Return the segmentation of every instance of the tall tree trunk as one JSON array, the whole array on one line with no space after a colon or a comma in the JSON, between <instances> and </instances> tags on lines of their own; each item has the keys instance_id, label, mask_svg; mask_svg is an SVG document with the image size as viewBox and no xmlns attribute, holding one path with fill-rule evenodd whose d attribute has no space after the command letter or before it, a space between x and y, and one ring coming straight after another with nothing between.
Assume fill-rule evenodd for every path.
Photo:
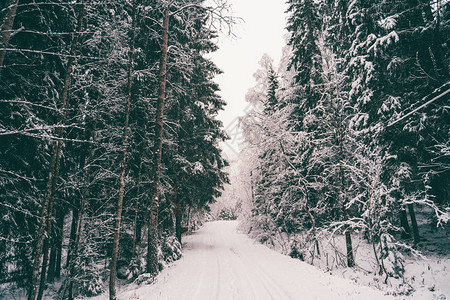
<instances>
[{"instance_id":1,"label":"tall tree trunk","mask_svg":"<svg viewBox=\"0 0 450 300\"><path fill-rule=\"evenodd\" d=\"M355 263L355 262L353 254L352 242L351 235L350 227L347 225L345 225L344 228L345 232L347 259L347 266L350 267L354 267Z\"/></svg>"},{"instance_id":2,"label":"tall tree trunk","mask_svg":"<svg viewBox=\"0 0 450 300\"><path fill-rule=\"evenodd\" d=\"M53 206L54 192L56 188L56 184L59 171L59 163L62 146L62 139L64 131L63 125L65 124L69 97L69 91L71 83L71 79L74 62L74 56L78 47L79 35L82 25L82 21L84 14L84 5L81 5L78 18L77 31L72 42L71 49L64 80L64 85L61 100L61 114L62 114L58 123L60 126L57 130L57 139L53 147L49 171L47 179L45 195L41 210L39 228L37 234L34 254L34 258L29 291L28 296L28 300L34 300L36 296L36 292L38 283L39 271L43 254L43 250L45 236L46 226L49 221L51 222L51 217L52 211L48 208Z\"/></svg>"},{"instance_id":3,"label":"tall tree trunk","mask_svg":"<svg viewBox=\"0 0 450 300\"><path fill-rule=\"evenodd\" d=\"M123 147L123 155L120 168L121 170L119 182L119 194L116 211L114 231L114 238L111 256L110 270L109 289L109 298L112 300L116 300L116 293L115 289L117 268L118 253L121 223L121 217L122 213L125 184L126 159L127 151L127 134L129 114L129 104L127 104L126 117L124 128Z\"/></svg>"},{"instance_id":4,"label":"tall tree trunk","mask_svg":"<svg viewBox=\"0 0 450 300\"><path fill-rule=\"evenodd\" d=\"M41 275L37 300L41 300L45 289L46 277L46 273L49 255L49 252L52 241L52 219L54 204L54 198L56 190L60 167L60 161L62 146L62 142L57 143L57 153L56 162L52 184L51 189L51 194L48 211L46 218L47 222L46 235L43 248L43 258ZM58 127L58 136L62 137L63 133L63 129ZM65 122L65 116L64 114L62 122Z\"/></svg>"},{"instance_id":5,"label":"tall tree trunk","mask_svg":"<svg viewBox=\"0 0 450 300\"><path fill-rule=\"evenodd\" d=\"M315 219L310 210L309 205L309 191L308 187L305 182L305 179L301 177L298 182L303 186L306 201L305 202L305 209L307 214L311 221L311 228L317 253L320 257L320 250L316 232L317 232L316 227ZM290 161L287 154L281 141L279 142L281 150L284 155L286 161L295 172L298 173L298 171L296 167ZM253 187L252 180L252 171L250 171L251 186L252 198L252 203L254 203Z\"/></svg>"},{"instance_id":6,"label":"tall tree trunk","mask_svg":"<svg viewBox=\"0 0 450 300\"><path fill-rule=\"evenodd\" d=\"M252 173L254 172L250 171L250 180L251 196L251 202L253 206L255 202L254 188L253 185L253 178Z\"/></svg>"},{"instance_id":7,"label":"tall tree trunk","mask_svg":"<svg viewBox=\"0 0 450 300\"><path fill-rule=\"evenodd\" d=\"M135 37L136 17L136 0L133 0L132 5L132 18L131 37L128 64L127 84L126 105L125 119L123 129L122 159L120 167L119 189L119 193L116 211L114 233L114 238L111 256L109 286L109 296L110 300L116 300L116 291L115 287L116 283L117 265L120 233L121 223L121 219L125 186L126 159L127 155L128 139L128 130L132 89L134 54Z\"/></svg>"},{"instance_id":8,"label":"tall tree trunk","mask_svg":"<svg viewBox=\"0 0 450 300\"><path fill-rule=\"evenodd\" d=\"M63 300L65 295L67 287L69 287L69 295L68 299L72 300L73 298L72 290L73 284L73 278L75 271L75 263L78 256L78 247L82 228L83 224L84 210L88 188L86 186L83 191L81 197L79 207L75 207L73 211L71 229L69 246L67 260L67 275L59 291L59 295L58 299ZM93 151L90 152L90 158L93 154Z\"/></svg>"},{"instance_id":9,"label":"tall tree trunk","mask_svg":"<svg viewBox=\"0 0 450 300\"><path fill-rule=\"evenodd\" d=\"M308 187L305 182L305 181L301 179L300 181L302 184L305 191L305 199L306 197L305 205L305 209L311 221L311 228L317 253L318 256L320 256L320 251L319 244L317 236L317 232L315 219L310 210L309 203L309 197L310 199Z\"/></svg>"},{"instance_id":10,"label":"tall tree trunk","mask_svg":"<svg viewBox=\"0 0 450 300\"><path fill-rule=\"evenodd\" d=\"M68 268L71 259L73 248L74 250L73 243L75 242L76 238L78 225L79 219L79 207L81 206L81 202L80 205L76 204L72 211L72 215L71 228L69 239L69 247L66 262L66 267ZM80 200L83 201L83 198Z\"/></svg>"},{"instance_id":11,"label":"tall tree trunk","mask_svg":"<svg viewBox=\"0 0 450 300\"><path fill-rule=\"evenodd\" d=\"M48 248L50 247L50 237L47 237L44 242L44 255L42 265L40 283L37 298L35 299L40 300L44 297L43 296L45 288L46 278L46 273L47 265L49 254Z\"/></svg>"},{"instance_id":12,"label":"tall tree trunk","mask_svg":"<svg viewBox=\"0 0 450 300\"><path fill-rule=\"evenodd\" d=\"M416 244L420 242L420 238L417 221L413 204L408 204L408 211L410 216L413 234L414 239L414 243Z\"/></svg>"},{"instance_id":13,"label":"tall tree trunk","mask_svg":"<svg viewBox=\"0 0 450 300\"><path fill-rule=\"evenodd\" d=\"M139 244L141 242L142 238L142 225L143 222L139 217L136 224L136 244Z\"/></svg>"},{"instance_id":14,"label":"tall tree trunk","mask_svg":"<svg viewBox=\"0 0 450 300\"><path fill-rule=\"evenodd\" d=\"M318 241L317 236L317 231L314 217L310 211L309 205L307 200L306 199L305 208L305 209L311 221L311 228L314 240L314 242L316 249L317 255L320 256L320 250ZM306 194L307 199L308 199L308 194Z\"/></svg>"},{"instance_id":15,"label":"tall tree trunk","mask_svg":"<svg viewBox=\"0 0 450 300\"><path fill-rule=\"evenodd\" d=\"M59 212L57 216L57 228L55 245L56 253L55 272L54 277L55 275L55 278L59 279L61 274L62 254L63 235L64 221L64 209L60 206Z\"/></svg>"},{"instance_id":16,"label":"tall tree trunk","mask_svg":"<svg viewBox=\"0 0 450 300\"><path fill-rule=\"evenodd\" d=\"M401 236L403 239L407 239L411 237L411 232L410 227L408 222L406 210L403 208L401 208L399 212L399 218L402 229Z\"/></svg>"},{"instance_id":17,"label":"tall tree trunk","mask_svg":"<svg viewBox=\"0 0 450 300\"><path fill-rule=\"evenodd\" d=\"M68 286L69 289L68 299L73 300L73 279L75 272L76 259L78 258L78 247L81 235L83 223L84 211L90 181L86 167L86 157L83 153L80 159L80 169L83 170L84 176L82 176L85 185L80 192L79 202L76 200L73 210L71 225L70 239L68 249L67 261L66 266L67 270L67 274L63 284L61 286L59 292L58 299L63 300ZM95 151L91 145L88 149L89 155L87 159L90 163L91 162ZM97 122L95 122L91 137L93 142L95 139L95 135Z\"/></svg>"},{"instance_id":18,"label":"tall tree trunk","mask_svg":"<svg viewBox=\"0 0 450 300\"><path fill-rule=\"evenodd\" d=\"M337 131L339 144L339 173L341 186L340 187L341 189L340 194L342 198L341 201L341 207L343 214L344 222L346 222L350 219L349 213L346 204L348 203L347 186L344 169L342 165L344 160L343 139L344 135L342 127L344 123L342 119L342 110L339 114L340 119L338 127L340 126ZM355 263L353 252L352 242L351 235L351 227L346 223L344 225L344 230L346 245L347 267L354 267Z\"/></svg>"},{"instance_id":19,"label":"tall tree trunk","mask_svg":"<svg viewBox=\"0 0 450 300\"><path fill-rule=\"evenodd\" d=\"M51 247L50 248L51 251L50 254L48 270L47 279L48 277L48 282L53 282L54 278L59 278L60 274L61 256L62 238L63 224L64 218L63 213L63 209L60 204L56 209L56 230L53 231Z\"/></svg>"},{"instance_id":20,"label":"tall tree trunk","mask_svg":"<svg viewBox=\"0 0 450 300\"><path fill-rule=\"evenodd\" d=\"M143 159L142 161L143 149L141 149L139 159L139 166L137 182L136 200L135 203L135 214L133 224L133 237L132 254L132 258L134 258L136 249L136 245L140 240L140 231L141 229L139 225L138 227L139 220L138 222L139 210L139 206L140 188L141 174ZM139 235L139 240L138 241L138 237ZM139 230L139 234L138 233Z\"/></svg>"},{"instance_id":21,"label":"tall tree trunk","mask_svg":"<svg viewBox=\"0 0 450 300\"><path fill-rule=\"evenodd\" d=\"M52 239L52 244L50 247L50 253L48 267L47 278L48 282L53 282L55 278L56 260L57 253L56 244L56 234Z\"/></svg>"},{"instance_id":22,"label":"tall tree trunk","mask_svg":"<svg viewBox=\"0 0 450 300\"><path fill-rule=\"evenodd\" d=\"M158 274L158 259L157 254L158 250L158 214L160 187L161 159L163 135L163 121L166 86L166 76L167 54L168 40L169 18L169 6L167 5L165 9L165 14L163 24L163 37L161 49L161 54L159 76L159 84L157 105L156 118L155 138L153 172L153 181L152 194L150 198L150 209L148 222L148 238L147 261L147 272L153 274Z\"/></svg>"},{"instance_id":23,"label":"tall tree trunk","mask_svg":"<svg viewBox=\"0 0 450 300\"><path fill-rule=\"evenodd\" d=\"M354 267L355 263L353 252L351 233L351 227L346 223L345 223L344 226L344 230L346 245L347 267ZM350 218L348 211L346 207L346 202L347 196L345 196L345 198L342 202L342 208L344 220L345 221L343 222L347 222ZM341 169L341 179L342 183L345 180L343 176L344 176L344 173L341 165L340 169ZM345 183L341 188L345 189ZM344 189L341 193L345 193Z\"/></svg>"},{"instance_id":24,"label":"tall tree trunk","mask_svg":"<svg viewBox=\"0 0 450 300\"><path fill-rule=\"evenodd\" d=\"M181 245L182 241L182 230L181 226L182 222L182 209L181 204L177 203L176 203L174 207L175 223L175 229L176 237L180 243Z\"/></svg>"},{"instance_id":25,"label":"tall tree trunk","mask_svg":"<svg viewBox=\"0 0 450 300\"><path fill-rule=\"evenodd\" d=\"M14 22L17 10L18 2L20 1L16 0L10 0L9 7L9 9L3 21L3 23L0 29L1 36L0 43L0 70L1 72L3 66L4 60L6 53L6 49L9 43Z\"/></svg>"},{"instance_id":26,"label":"tall tree trunk","mask_svg":"<svg viewBox=\"0 0 450 300\"><path fill-rule=\"evenodd\" d=\"M54 195L56 190L57 178L58 180L62 143L63 129L61 126L58 130L58 139L55 146L48 178L47 188L46 197L44 201L44 207L48 208L46 213L41 216L42 217L41 222L42 222L37 241L37 247L35 251L32 278L32 285L29 296L29 300L34 299L37 285L39 268L41 263L41 256L45 257L42 262L42 270L46 270L48 260L48 256L51 234L52 216L54 200ZM37 299L41 299L42 295L41 291L45 282L46 273L42 271L41 276L39 294ZM65 120L65 112L64 115L61 124L63 124Z\"/></svg>"},{"instance_id":27,"label":"tall tree trunk","mask_svg":"<svg viewBox=\"0 0 450 300\"><path fill-rule=\"evenodd\" d=\"M35 245L33 266L31 279L31 283L28 295L28 300L34 300L36 296L36 291L38 282L39 272L43 250L44 245L46 224L48 212L48 208L50 204L50 200L51 188L54 174L54 170L56 159L57 152L55 148L56 146L55 144L50 165L50 169L48 174L46 190L44 199L41 210L40 218L40 222Z\"/></svg>"},{"instance_id":28,"label":"tall tree trunk","mask_svg":"<svg viewBox=\"0 0 450 300\"><path fill-rule=\"evenodd\" d=\"M43 252L43 257L41 277L39 288L39 292L36 300L41 300L44 292L46 280L46 272L50 248L52 236L52 219L54 203L56 189L57 187L57 181L59 176L60 164L60 160L62 148L62 142L60 139L57 144L57 150L56 162L52 184L51 189L51 195L49 205L48 213L46 217L47 219L46 238L44 243ZM63 129L61 126L58 130L58 136L61 138L63 135ZM61 124L65 124L66 114L64 111L63 116Z\"/></svg>"},{"instance_id":29,"label":"tall tree trunk","mask_svg":"<svg viewBox=\"0 0 450 300\"><path fill-rule=\"evenodd\" d=\"M191 231L191 217L190 219L191 213L191 208L192 207L188 206L187 217L187 227L189 234Z\"/></svg>"}]
</instances>

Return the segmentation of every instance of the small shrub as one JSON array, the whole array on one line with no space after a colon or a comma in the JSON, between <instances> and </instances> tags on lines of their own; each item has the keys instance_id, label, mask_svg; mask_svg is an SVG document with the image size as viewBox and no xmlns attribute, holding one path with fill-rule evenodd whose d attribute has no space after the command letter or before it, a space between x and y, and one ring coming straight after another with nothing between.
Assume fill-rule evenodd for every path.
<instances>
[{"instance_id":1,"label":"small shrub","mask_svg":"<svg viewBox=\"0 0 450 300\"><path fill-rule=\"evenodd\" d=\"M174 237L172 236L168 236L170 237L165 238L162 243L161 248L162 259L163 259L165 263L170 263L177 260L181 258L182 254L181 245L178 240Z\"/></svg>"}]
</instances>

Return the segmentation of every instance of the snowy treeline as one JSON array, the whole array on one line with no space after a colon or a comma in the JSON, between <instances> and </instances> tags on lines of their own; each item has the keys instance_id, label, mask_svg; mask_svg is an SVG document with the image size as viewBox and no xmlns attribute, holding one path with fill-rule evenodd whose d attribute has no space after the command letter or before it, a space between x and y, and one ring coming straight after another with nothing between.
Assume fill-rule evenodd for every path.
<instances>
[{"instance_id":1,"label":"snowy treeline","mask_svg":"<svg viewBox=\"0 0 450 300\"><path fill-rule=\"evenodd\" d=\"M0 296L23 288L29 299L41 299L47 291L53 297L73 299L77 295L89 296L104 292L105 282L109 277L111 298L115 297L116 276L130 281L143 273L154 275L160 270L164 260L179 257L179 245L172 236L181 237L182 226L187 226L182 217L194 218L208 207L220 193L223 183L228 180L223 168L227 165L217 144L227 138L216 116L226 103L217 95L218 87L211 79L221 71L204 55L218 48L213 42L217 30L226 29L232 20L226 15L227 6L219 0L206 5L203 0L164 1L154 0L103 1L77 0L8 0L0 2L0 280ZM45 290L48 283L53 283L51 289Z\"/></svg>"},{"instance_id":2,"label":"snowy treeline","mask_svg":"<svg viewBox=\"0 0 450 300\"><path fill-rule=\"evenodd\" d=\"M420 224L430 223L434 228L444 226L449 218L450 180L449 123L450 76L449 71L450 3L446 1L289 0L287 28L289 35L279 70L275 69L267 55L261 61L261 68L255 75L257 85L248 92L247 99L255 108L241 120L245 138L243 154L250 182L248 187L251 192L248 231L263 242L277 244L276 238L289 240L286 253L312 263L324 257L321 241L329 241L339 235L345 245L339 254L346 266L355 267L355 239L363 238L370 247L376 268L383 281L403 277L403 253L414 253L421 246ZM417 211L426 212L418 220Z\"/></svg>"}]
</instances>

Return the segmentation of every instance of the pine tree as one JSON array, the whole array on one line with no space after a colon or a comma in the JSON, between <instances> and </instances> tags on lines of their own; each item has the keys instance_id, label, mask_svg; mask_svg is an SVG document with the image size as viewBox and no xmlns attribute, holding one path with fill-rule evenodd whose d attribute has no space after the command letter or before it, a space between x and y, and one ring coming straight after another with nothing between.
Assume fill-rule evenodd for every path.
<instances>
[{"instance_id":1,"label":"pine tree","mask_svg":"<svg viewBox=\"0 0 450 300\"><path fill-rule=\"evenodd\" d=\"M383 5L384 18L398 34L398 44L390 53L386 86L388 90L389 99L395 99L397 103L396 114L392 116L383 133L383 141L388 148L390 153L396 156L396 161L391 163L398 192L396 196L402 199L401 205L406 206L410 216L414 240L417 244L420 239L415 213L415 199L426 197L421 165L428 165L430 158L427 154L427 149L432 149L435 141L441 141L446 138L445 125L439 122L445 121L445 115L431 113L445 101L445 97L440 98L435 102L425 106L417 113L406 119L402 117L444 90L449 76L448 65L444 62L449 57L443 42L447 33L441 29L443 8L438 6L434 10L432 3L428 1L421 3L414 1L410 1L403 3L389 4ZM435 175L435 182L430 178L437 190L441 184L439 175ZM434 121L430 122L425 116L431 116ZM431 188L426 193L433 193ZM444 129L441 132L438 127Z\"/></svg>"}]
</instances>

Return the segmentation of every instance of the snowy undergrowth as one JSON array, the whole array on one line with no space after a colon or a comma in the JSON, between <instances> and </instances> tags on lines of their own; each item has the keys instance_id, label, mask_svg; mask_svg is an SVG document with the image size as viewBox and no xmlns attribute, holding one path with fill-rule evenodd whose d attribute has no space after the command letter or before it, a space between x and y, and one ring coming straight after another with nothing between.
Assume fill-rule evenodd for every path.
<instances>
[{"instance_id":1,"label":"snowy undergrowth","mask_svg":"<svg viewBox=\"0 0 450 300\"><path fill-rule=\"evenodd\" d=\"M180 243L175 236L166 236L161 242L158 249L158 253L159 263L158 267L160 271L167 268L172 262L179 260L182 256L182 248ZM146 264L145 257L145 249L141 249L141 255L139 255L140 259L136 264L134 268L130 267L126 268L123 272L126 278L122 283L125 284L132 282L137 285L146 284L150 284L155 280L154 276L148 273L145 273Z\"/></svg>"},{"instance_id":2,"label":"snowy undergrowth","mask_svg":"<svg viewBox=\"0 0 450 300\"><path fill-rule=\"evenodd\" d=\"M304 243L308 236L300 234L292 236L279 232L275 234L270 234L263 230L253 227L244 220L240 226L240 230L256 240L279 252L304 261L317 267L330 274L345 278L362 285L372 286L383 291L387 294L398 296L402 299L427 300L432 299L443 300L450 299L450 254L444 250L449 240L448 234L441 230L434 235L428 234L428 242L435 246L440 245L441 251L427 251L426 243L421 243L422 249L419 255L415 255L399 248L392 257L386 259L386 268L395 267L388 262L396 259L401 260L400 264L403 269L403 277L389 277L386 282L386 275L380 275L378 265L374 256L372 246L363 237L362 233L353 233L352 237L356 266L352 268L346 268L345 243L345 236L336 234L324 233L319 234L319 244L320 256L317 252L316 246L312 243Z\"/></svg>"},{"instance_id":3,"label":"snowy undergrowth","mask_svg":"<svg viewBox=\"0 0 450 300\"><path fill-rule=\"evenodd\" d=\"M82 294L76 299L93 299L97 296L101 299L107 298L108 282L109 272L97 273L92 273L92 270L101 270L101 265L106 263L103 259L97 266L86 266L90 273L88 274L81 274L77 277L76 286L77 293ZM118 272L118 277L121 278L120 283L126 289L130 287L133 288L140 285L153 283L155 278L151 274L143 273L145 270L145 255L139 255L140 259L129 264L120 266ZM175 236L167 236L161 240L159 247L159 269L162 270L167 268L175 261L179 260L182 256L182 252L181 245ZM0 300L13 299L26 299L26 291L13 285L7 285L5 284L0 286ZM44 295L44 299L56 299L60 288L64 280L64 276L60 279L51 284L48 284ZM87 280L86 276L89 276L89 280ZM139 250L144 252L144 249Z\"/></svg>"}]
</instances>

